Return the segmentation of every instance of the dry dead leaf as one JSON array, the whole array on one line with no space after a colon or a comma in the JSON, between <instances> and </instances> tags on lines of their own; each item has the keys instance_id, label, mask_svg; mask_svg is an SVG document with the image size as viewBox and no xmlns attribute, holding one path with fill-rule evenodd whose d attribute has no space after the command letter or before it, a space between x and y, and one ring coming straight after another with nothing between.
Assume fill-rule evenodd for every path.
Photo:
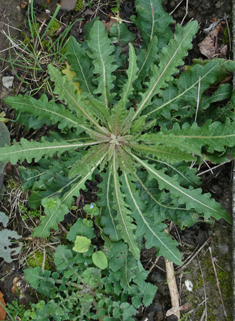
<instances>
[{"instance_id":1,"label":"dry dead leaf","mask_svg":"<svg viewBox=\"0 0 235 321\"><path fill-rule=\"evenodd\" d=\"M209 59L210 59L216 56L216 57L220 57L222 58L226 57L227 53L227 45L225 45L220 48L218 48L218 39L219 33L222 33L223 31L223 21L221 21L208 35L202 42L198 44L201 53Z\"/></svg>"},{"instance_id":2,"label":"dry dead leaf","mask_svg":"<svg viewBox=\"0 0 235 321\"><path fill-rule=\"evenodd\" d=\"M219 50L219 57L222 58L226 58L227 56L228 49L228 45L224 44Z\"/></svg>"},{"instance_id":3,"label":"dry dead leaf","mask_svg":"<svg viewBox=\"0 0 235 321\"><path fill-rule=\"evenodd\" d=\"M1 321L5 319L6 315L6 311L5 310L2 306L2 305L4 306L6 306L5 300L4 299L3 294L0 290L0 302L3 304L1 305L0 306L0 319Z\"/></svg>"},{"instance_id":4,"label":"dry dead leaf","mask_svg":"<svg viewBox=\"0 0 235 321\"><path fill-rule=\"evenodd\" d=\"M25 9L27 5L27 3L23 2L22 1L20 7L23 9Z\"/></svg>"},{"instance_id":5,"label":"dry dead leaf","mask_svg":"<svg viewBox=\"0 0 235 321\"><path fill-rule=\"evenodd\" d=\"M110 28L113 23L117 21L116 17L112 16L112 14L109 14L110 20L109 22L105 22L103 19L102 21L105 27L109 34L110 31Z\"/></svg>"},{"instance_id":6,"label":"dry dead leaf","mask_svg":"<svg viewBox=\"0 0 235 321\"><path fill-rule=\"evenodd\" d=\"M89 8L85 10L83 14L84 17L88 15L92 15L95 13L90 9Z\"/></svg>"},{"instance_id":7,"label":"dry dead leaf","mask_svg":"<svg viewBox=\"0 0 235 321\"><path fill-rule=\"evenodd\" d=\"M179 311L188 311L191 307L192 306L188 303L185 303L184 305L177 307L173 307L166 312L166 315L167 317L173 314L175 314Z\"/></svg>"},{"instance_id":8,"label":"dry dead leaf","mask_svg":"<svg viewBox=\"0 0 235 321\"><path fill-rule=\"evenodd\" d=\"M67 80L69 81L73 79L76 75L76 73L75 72L70 70L71 66L66 62L66 69L65 67L62 71L63 74L67 75ZM80 87L80 86L79 82L73 82L73 84L76 90L76 94L81 94L82 90Z\"/></svg>"},{"instance_id":9,"label":"dry dead leaf","mask_svg":"<svg viewBox=\"0 0 235 321\"><path fill-rule=\"evenodd\" d=\"M13 285L11 289L11 292L14 294L16 292L17 286L17 282L21 279L19 277L15 277L13 280Z\"/></svg>"}]
</instances>

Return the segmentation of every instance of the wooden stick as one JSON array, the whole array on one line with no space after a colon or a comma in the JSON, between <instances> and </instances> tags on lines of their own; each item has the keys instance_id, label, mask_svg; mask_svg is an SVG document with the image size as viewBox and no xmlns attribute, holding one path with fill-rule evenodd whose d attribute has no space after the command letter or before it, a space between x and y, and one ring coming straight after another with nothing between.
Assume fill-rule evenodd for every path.
<instances>
[{"instance_id":1,"label":"wooden stick","mask_svg":"<svg viewBox=\"0 0 235 321\"><path fill-rule=\"evenodd\" d=\"M170 294L171 299L171 303L172 307L179 307L179 297L174 270L173 263L170 261L166 259L165 260L166 270L167 282ZM180 320L180 312L179 310L174 313Z\"/></svg>"}]
</instances>

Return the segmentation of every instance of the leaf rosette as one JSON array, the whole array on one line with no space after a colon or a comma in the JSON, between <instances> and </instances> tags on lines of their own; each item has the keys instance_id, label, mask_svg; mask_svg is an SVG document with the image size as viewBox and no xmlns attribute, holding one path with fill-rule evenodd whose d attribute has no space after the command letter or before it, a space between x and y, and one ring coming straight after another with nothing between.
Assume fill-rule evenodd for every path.
<instances>
[{"instance_id":1,"label":"leaf rosette","mask_svg":"<svg viewBox=\"0 0 235 321\"><path fill-rule=\"evenodd\" d=\"M22 172L27 181L27 188L32 188L35 192L31 197L31 204L38 205L44 199L54 199L52 208L47 207L48 202L43 201L46 209L41 225L34 230L34 236L48 237L51 228L57 229L57 225L64 217L80 192L99 170L100 180L97 205L100 209L97 221L104 232L114 243L123 239L136 260L140 259L141 239L145 238L146 249L155 246L158 250L158 254L177 264L181 264L180 255L176 242L166 232L165 220L170 219L181 227L193 225L199 216L221 218L230 221L230 217L209 194L203 194L195 170L191 168L191 163L213 158L219 162L228 149L232 155L235 142L235 127L232 113L226 112L226 117L222 116L214 120L205 117L210 104L228 98L231 93L231 87L221 85L210 99L205 92L212 83L216 83L235 69L235 62L217 59L188 68L175 79L179 67L184 65L184 58L192 47L191 41L198 29L197 21L190 22L185 26L177 25L174 35L168 26L172 21L171 17L161 11L161 1L150 2L137 1L137 18L132 20L139 26L144 42L137 55L134 46L129 42L128 61L113 44L102 22L96 20L88 28L89 32L86 41L80 44L72 36L68 41L67 58L76 77L69 81L51 64L48 69L50 78L54 83L54 94L64 104L59 104L53 100L49 101L45 95L37 100L28 96L8 97L5 101L17 110L30 113L42 122L50 119L53 124L57 124L61 134L54 134L37 142L24 140L1 149L0 161L13 163L26 159L29 163L34 159L39 165ZM79 82L82 92L78 95L72 82ZM195 122L196 111L204 121ZM160 25L156 22L160 17L164 18Z\"/></svg>"}]
</instances>

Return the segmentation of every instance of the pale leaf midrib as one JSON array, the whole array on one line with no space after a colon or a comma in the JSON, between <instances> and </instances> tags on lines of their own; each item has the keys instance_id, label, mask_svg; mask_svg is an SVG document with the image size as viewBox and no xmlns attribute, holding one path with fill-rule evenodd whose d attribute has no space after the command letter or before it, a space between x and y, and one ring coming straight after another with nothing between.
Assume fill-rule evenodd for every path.
<instances>
[{"instance_id":1,"label":"pale leaf midrib","mask_svg":"<svg viewBox=\"0 0 235 321\"><path fill-rule=\"evenodd\" d=\"M76 55L76 51L74 46L72 43L74 53L75 53L74 55L76 59L76 61L80 68L80 70L82 74L83 79L85 83L87 89L90 94L91 92L89 86L86 79L85 75L83 71L82 65L80 64L80 60L78 59Z\"/></svg>"},{"instance_id":2,"label":"pale leaf midrib","mask_svg":"<svg viewBox=\"0 0 235 321\"><path fill-rule=\"evenodd\" d=\"M216 64L215 66L208 71L205 75L200 78L198 78L198 80L192 85L184 91L177 96L172 99L168 101L162 105L156 108L147 114L145 115L148 116L157 111L161 109L167 105L172 103L173 102L177 99L178 99L194 87L200 82L198 81L202 82L202 80L206 77L212 72L214 68L218 67L219 64ZM227 62L224 62L224 63L220 65L222 66Z\"/></svg>"},{"instance_id":3,"label":"pale leaf midrib","mask_svg":"<svg viewBox=\"0 0 235 321\"><path fill-rule=\"evenodd\" d=\"M132 154L132 158L133 157L149 171L161 180L165 182L165 183L173 188L182 194L186 196L186 197L191 199L197 203L211 210L212 211L218 213L216 214L221 214L220 212L212 207L209 206L193 197L182 190L165 179L160 175L156 172L144 162L139 158Z\"/></svg>"},{"instance_id":4,"label":"pale leaf midrib","mask_svg":"<svg viewBox=\"0 0 235 321\"><path fill-rule=\"evenodd\" d=\"M180 265L181 263L175 254L162 242L161 238L158 237L149 225L147 221L145 220L144 216L141 211L134 197L130 188L129 182L126 174L124 173L126 183L133 202L139 214L144 222L146 226L149 230L152 233L162 246L166 248L169 253L179 262Z\"/></svg>"},{"instance_id":5,"label":"pale leaf midrib","mask_svg":"<svg viewBox=\"0 0 235 321\"><path fill-rule=\"evenodd\" d=\"M157 85L162 78L165 72L168 68L168 67L173 60L180 49L183 43L187 37L189 33L194 26L192 25L191 27L185 35L181 42L179 44L171 58L165 66L154 85L152 86L151 90L148 90L149 92L145 99L143 101L140 105L132 119L133 122L134 120L139 113L141 112L149 98L150 98Z\"/></svg>"},{"instance_id":6,"label":"pale leaf midrib","mask_svg":"<svg viewBox=\"0 0 235 321\"><path fill-rule=\"evenodd\" d=\"M102 52L100 42L100 37L98 37L97 42L98 50L103 71L103 88L104 86L103 91L104 91L103 94L104 95L106 110L108 107L108 100L107 96L106 79L106 73L105 64L103 60ZM98 25L97 29L98 27L98 35L99 33L99 28L100 24L96 24ZM105 53L106 52L103 52L103 56Z\"/></svg>"},{"instance_id":7,"label":"pale leaf midrib","mask_svg":"<svg viewBox=\"0 0 235 321\"><path fill-rule=\"evenodd\" d=\"M127 144L131 147L135 149L140 150L152 152L157 152L173 156L182 156L183 158L184 154L186 156L190 155L187 153L182 152L184 151L179 150L179 153L175 153L168 151L159 149L158 151L158 149L154 149L150 148L147 146L142 146ZM156 146L157 148L157 145L153 145ZM168 145L167 148L169 148Z\"/></svg>"},{"instance_id":8,"label":"pale leaf midrib","mask_svg":"<svg viewBox=\"0 0 235 321\"><path fill-rule=\"evenodd\" d=\"M94 145L102 143L102 141L96 141L98 142L93 142L81 144L74 144L66 145L46 146L24 149L22 151L22 149L18 151L14 151L6 153L3 153L0 155L4 156L9 155L13 155L19 153L21 153L29 151L29 152L41 150L54 149L65 148L82 147L87 146ZM14 146L21 147L20 143L19 145L11 145ZM42 144L43 146L43 143Z\"/></svg>"},{"instance_id":9,"label":"pale leaf midrib","mask_svg":"<svg viewBox=\"0 0 235 321\"><path fill-rule=\"evenodd\" d=\"M112 221L112 225L115 227L115 223L112 215L112 210L110 204L109 191L110 187L111 175L111 170L108 175L107 187L106 192L107 208L108 208L109 216L110 217ZM118 235L116 229L116 228L114 228L116 237L116 239L118 239Z\"/></svg>"},{"instance_id":10,"label":"pale leaf midrib","mask_svg":"<svg viewBox=\"0 0 235 321\"><path fill-rule=\"evenodd\" d=\"M224 139L232 137L235 137L235 134L224 135L210 136L194 135L196 136L190 135L181 135L173 134L173 138L176 137L174 138L179 138L196 139L206 139L210 140L215 139ZM161 135L162 137L166 137L166 138L170 136L166 135Z\"/></svg>"},{"instance_id":11,"label":"pale leaf midrib","mask_svg":"<svg viewBox=\"0 0 235 321\"><path fill-rule=\"evenodd\" d=\"M65 119L70 122L76 125L80 126L80 124L75 121L71 120L71 119L66 117L66 116L59 114L51 110L37 106L33 104L23 103L16 103L19 105L25 106L32 107L39 110L44 111L51 114L55 115L63 119Z\"/></svg>"},{"instance_id":12,"label":"pale leaf midrib","mask_svg":"<svg viewBox=\"0 0 235 321\"><path fill-rule=\"evenodd\" d=\"M103 132L106 133L100 125L88 114L74 98L70 93L65 87L63 83L60 79L61 78L57 78L53 70L54 69L51 69L51 73L52 71L54 75L54 78L56 78L60 85L74 103L87 118L88 119L97 127Z\"/></svg>"},{"instance_id":13,"label":"pale leaf midrib","mask_svg":"<svg viewBox=\"0 0 235 321\"><path fill-rule=\"evenodd\" d=\"M116 198L119 212L127 237L128 235L129 243L130 243L133 250L135 250L135 246L132 241L131 237L130 237L128 228L127 228L125 220L123 215L121 206L118 195L117 178L116 176L117 174L115 162L116 161L116 157L113 157L113 172L114 186ZM140 255L138 254L138 252L136 256Z\"/></svg>"}]
</instances>

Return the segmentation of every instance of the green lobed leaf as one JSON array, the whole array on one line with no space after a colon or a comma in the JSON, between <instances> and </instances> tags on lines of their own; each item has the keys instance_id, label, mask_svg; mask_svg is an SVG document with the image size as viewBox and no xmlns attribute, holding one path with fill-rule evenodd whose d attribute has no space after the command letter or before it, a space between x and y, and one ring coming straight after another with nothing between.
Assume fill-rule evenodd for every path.
<instances>
[{"instance_id":1,"label":"green lobed leaf","mask_svg":"<svg viewBox=\"0 0 235 321\"><path fill-rule=\"evenodd\" d=\"M137 57L137 64L139 68L137 76L139 77L135 80L134 85L137 89L137 90L142 91L143 81L147 77L151 74L151 70L150 69L152 65L152 64L156 62L158 57L158 40L156 36L154 36L147 46L147 49L142 49Z\"/></svg>"},{"instance_id":2,"label":"green lobed leaf","mask_svg":"<svg viewBox=\"0 0 235 321\"><path fill-rule=\"evenodd\" d=\"M132 16L132 21L138 26L141 31L141 35L144 41L144 45L146 46L150 43L154 36L158 36L158 37L161 42L160 48L166 45L173 36L173 35L168 25L174 22L172 17L163 10L162 5L162 0L144 0L146 1L138 0L135 1L136 6L136 10L138 15L137 17Z\"/></svg>"},{"instance_id":3,"label":"green lobed leaf","mask_svg":"<svg viewBox=\"0 0 235 321\"><path fill-rule=\"evenodd\" d=\"M126 244L123 242L114 242L112 245L111 249L109 250L107 254L109 263L109 267L111 270L115 272L119 270L123 266L128 254L128 249L127 244Z\"/></svg>"},{"instance_id":4,"label":"green lobed leaf","mask_svg":"<svg viewBox=\"0 0 235 321\"><path fill-rule=\"evenodd\" d=\"M224 84L219 85L218 89L210 96L205 95L202 97L202 101L200 103L200 109L205 109L209 107L212 103L224 100L230 98L232 93L232 85L228 83Z\"/></svg>"},{"instance_id":5,"label":"green lobed leaf","mask_svg":"<svg viewBox=\"0 0 235 321\"><path fill-rule=\"evenodd\" d=\"M62 320L62 318L64 314L64 309L57 304L54 300L50 300L44 307L42 310L38 309L37 312L37 320L40 321L48 321L48 316L53 316L54 318L54 320Z\"/></svg>"},{"instance_id":6,"label":"green lobed leaf","mask_svg":"<svg viewBox=\"0 0 235 321\"><path fill-rule=\"evenodd\" d=\"M90 171L93 166L97 167L96 163L98 162L99 163L104 159L104 155L108 154L107 153L108 145L106 144L100 144L97 146L92 146L86 153L83 157L76 162L73 163L68 175L69 178L72 178L82 174L82 173L86 173Z\"/></svg>"},{"instance_id":7,"label":"green lobed leaf","mask_svg":"<svg viewBox=\"0 0 235 321\"><path fill-rule=\"evenodd\" d=\"M126 72L128 79L123 88L123 94L120 100L119 99L118 107L121 112L124 107L125 107L129 100L128 101L128 97L132 94L133 90L133 84L136 79L137 79L137 75L138 69L136 61L136 56L133 45L130 42L129 44L129 66ZM123 109L126 110L126 109L127 108Z\"/></svg>"},{"instance_id":8,"label":"green lobed leaf","mask_svg":"<svg viewBox=\"0 0 235 321\"><path fill-rule=\"evenodd\" d=\"M224 79L228 75L227 70L231 71L235 69L235 63L226 61L222 59L214 59L203 65L196 64L189 70L184 71L180 76L179 79L174 79L174 82L167 88L161 92L161 97L156 97L153 102L151 106L147 109L147 114L148 116L154 113L154 117L157 117L163 114L165 110L180 109L185 105L191 105L196 107L198 99L200 100L205 90L209 88L212 83L218 82L221 78L221 72L224 76ZM199 108L203 108L203 104L199 104ZM200 84L200 91L198 95L199 82Z\"/></svg>"},{"instance_id":9,"label":"green lobed leaf","mask_svg":"<svg viewBox=\"0 0 235 321\"><path fill-rule=\"evenodd\" d=\"M66 202L64 203L68 205L66 206L71 206L71 204L74 200L73 197L76 196L78 197L80 194L80 189L84 189L85 188L85 184L87 180L92 179L92 175L95 170L100 164L103 160L105 158L106 154L104 154L102 158L101 158L95 163L93 167L89 166L89 170L85 167L86 168L81 168L80 172L78 174L81 179L77 182L73 184L71 184L71 186L70 190L63 195L62 202ZM77 176L72 182L76 181L78 177L79 176Z\"/></svg>"},{"instance_id":10,"label":"green lobed leaf","mask_svg":"<svg viewBox=\"0 0 235 321\"><path fill-rule=\"evenodd\" d=\"M58 246L57 246L54 257L54 262L58 271L62 271L66 269L67 268L69 264L69 259L70 261L72 257L73 259L73 255L71 251L64 245L60 245Z\"/></svg>"},{"instance_id":11,"label":"green lobed leaf","mask_svg":"<svg viewBox=\"0 0 235 321\"><path fill-rule=\"evenodd\" d=\"M200 127L195 123L191 127L186 122L181 129L177 122L170 131L164 128L163 127L161 133L153 135L150 139L163 143L167 144L169 146L173 146L177 145L181 150L188 151L192 151L196 155L201 155L203 146L209 153L214 153L215 150L221 152L225 151L227 147L235 147L235 124L228 119L227 118L224 124L217 122L213 122L209 119L206 124Z\"/></svg>"},{"instance_id":12,"label":"green lobed leaf","mask_svg":"<svg viewBox=\"0 0 235 321\"><path fill-rule=\"evenodd\" d=\"M123 94L116 107L112 110L111 125L112 128L114 133L122 133L122 135L128 133L131 125L131 118L133 117L134 111L132 108L129 112L127 109L127 105L129 101L129 97L133 92L134 89L133 86L134 81L137 79L137 74L138 70L136 62L136 57L133 45L129 43L129 66L126 72L128 78L122 90Z\"/></svg>"},{"instance_id":13,"label":"green lobed leaf","mask_svg":"<svg viewBox=\"0 0 235 321\"><path fill-rule=\"evenodd\" d=\"M137 225L137 230L136 235L141 238L145 237L146 241L145 247L148 249L155 246L158 250L158 256L163 256L169 260L177 264L177 265L181 265L182 263L180 259L181 255L177 247L177 242L171 239L171 238L165 231L167 225L159 223L155 225L153 220L152 215L146 215L145 208L146 210L146 205L140 198L136 189L135 185L131 182L129 177L124 173L123 182L123 188L125 192L128 203L132 212L132 216L135 218Z\"/></svg>"},{"instance_id":14,"label":"green lobed leaf","mask_svg":"<svg viewBox=\"0 0 235 321\"><path fill-rule=\"evenodd\" d=\"M36 289L38 288L41 277L43 274L41 267L38 267L34 268L30 267L29 269L24 270L24 275L27 282L29 282L32 287Z\"/></svg>"},{"instance_id":15,"label":"green lobed leaf","mask_svg":"<svg viewBox=\"0 0 235 321\"><path fill-rule=\"evenodd\" d=\"M109 123L109 121L110 115L109 110L106 110L102 101L98 99L97 99L91 94L85 94L84 92L83 96L86 101L87 107L88 108L102 121L102 123L106 125L106 127Z\"/></svg>"},{"instance_id":16,"label":"green lobed leaf","mask_svg":"<svg viewBox=\"0 0 235 321\"><path fill-rule=\"evenodd\" d=\"M93 73L100 75L96 78L96 82L98 82L98 87L92 92L95 94L101 94L100 98L104 104L105 108L108 109L109 107L109 103L115 94L111 94L110 92L113 87L113 81L115 80L115 76L112 75L112 72L116 70L117 66L114 64L115 60L112 54L114 51L114 47L111 43L111 40L109 39L103 23L100 21L95 21L90 31L90 38L87 42L91 52L86 53L93 59L94 69Z\"/></svg>"},{"instance_id":17,"label":"green lobed leaf","mask_svg":"<svg viewBox=\"0 0 235 321\"><path fill-rule=\"evenodd\" d=\"M32 114L40 120L46 121L51 120L52 124L58 123L58 128L61 129L75 127L79 127L80 120L61 104L60 105L56 104L53 100L49 101L48 100L47 96L44 94L37 100L32 97L26 95L24 96L19 95L15 97L7 97L5 100L6 103L17 110L23 112L28 112Z\"/></svg>"},{"instance_id":18,"label":"green lobed leaf","mask_svg":"<svg viewBox=\"0 0 235 321\"><path fill-rule=\"evenodd\" d=\"M35 236L44 237L48 237L50 234L50 229L52 228L56 230L58 229L58 222L63 221L64 217L69 211L68 207L64 204L62 204L61 199L60 201L59 197L55 197L51 199L45 198L42 200L42 204L44 207L44 209L46 216L42 217L40 226L36 227L31 235Z\"/></svg>"},{"instance_id":19,"label":"green lobed leaf","mask_svg":"<svg viewBox=\"0 0 235 321\"><path fill-rule=\"evenodd\" d=\"M59 159L58 158L50 159L43 159L39 161L38 166L33 165L30 169L28 166L27 170L21 167L19 168L21 175L20 177L23 184L23 188L26 190L30 188L33 190L28 200L28 204L30 208L36 209L40 206L43 198L52 196L53 195L57 195L60 197L69 189L72 180L68 179L68 173L71 166L78 159L84 154L84 151L74 153L68 152L64 155L61 155Z\"/></svg>"},{"instance_id":20,"label":"green lobed leaf","mask_svg":"<svg viewBox=\"0 0 235 321\"><path fill-rule=\"evenodd\" d=\"M185 161L195 161L196 159L190 152L192 148L187 149L179 142L175 142L175 144L168 144L171 146L163 145L165 144L159 145L152 143L152 145L147 145L143 144L137 145L129 144L129 148L130 147L139 152L143 155L152 155L161 160L165 160L171 164L176 162ZM145 134L147 135L143 135L143 141L145 137L147 137L146 141L147 140L154 142L158 142L158 144L162 143L160 139L159 141L157 135ZM184 153L180 150L180 146L182 150L183 148ZM150 135L150 140L149 138Z\"/></svg>"},{"instance_id":21,"label":"green lobed leaf","mask_svg":"<svg viewBox=\"0 0 235 321\"><path fill-rule=\"evenodd\" d=\"M136 35L130 32L127 27L125 23L114 22L111 26L110 29L110 37L113 43L117 43L117 42L123 45L126 44L130 43L129 44L135 40L136 36Z\"/></svg>"},{"instance_id":22,"label":"green lobed leaf","mask_svg":"<svg viewBox=\"0 0 235 321\"><path fill-rule=\"evenodd\" d=\"M75 37L70 37L68 41L67 48L66 56L71 66L71 71L75 71L76 75L73 80L80 83L79 84L80 86L84 92L92 93L95 87L94 86L92 81L93 77L93 69L91 60L87 54L85 49L83 45L76 41Z\"/></svg>"},{"instance_id":23,"label":"green lobed leaf","mask_svg":"<svg viewBox=\"0 0 235 321\"><path fill-rule=\"evenodd\" d=\"M98 216L100 214L100 210L99 209L96 205L95 203L90 203L92 204L86 204L83 208L83 209L86 213L92 217L94 216Z\"/></svg>"},{"instance_id":24,"label":"green lobed leaf","mask_svg":"<svg viewBox=\"0 0 235 321\"><path fill-rule=\"evenodd\" d=\"M195 210L190 210L186 209L185 205L179 203L176 198L172 199L170 193L164 191L159 191L158 184L157 180L153 180L147 171L138 171L136 176L138 180L138 189L140 192L141 200L147 204L145 211L146 215L150 217L152 216L154 220L154 224L157 225L162 222L168 219L174 222L183 230L186 226L191 226L197 222L199 215ZM185 184L186 180L182 180L180 174L176 176L179 184L185 187L193 186L195 184ZM171 174L167 169L167 174L172 177L176 177L173 173ZM189 171L193 173L193 170L189 170ZM194 178L197 178L196 174Z\"/></svg>"},{"instance_id":25,"label":"green lobed leaf","mask_svg":"<svg viewBox=\"0 0 235 321\"><path fill-rule=\"evenodd\" d=\"M92 174L96 168L102 160L101 158L94 167L89 170L91 171L85 171L84 176L82 176L78 182L74 183L76 181L80 178L78 176L68 184L72 187L65 193L61 199L57 197L53 198L57 200L54 209L45 211L47 215L42 218L41 225L35 228L32 234L36 236L46 237L50 235L50 228L58 229L58 223L64 219L64 215L68 213L69 209L68 209L71 205L74 200L74 196L78 197L80 193L80 189L85 188L85 184L87 180L92 178ZM42 205L47 205L48 199L42 199ZM84 173L81 171L80 176Z\"/></svg>"},{"instance_id":26,"label":"green lobed leaf","mask_svg":"<svg viewBox=\"0 0 235 321\"><path fill-rule=\"evenodd\" d=\"M103 172L101 173L102 181L98 186L99 188L97 205L101 208L101 218L100 223L102 224L100 225L104 227L104 233L109 236L112 241L119 241L121 238L120 230L117 229L117 217L116 219L117 214L115 210L113 208L114 204L113 195L113 187L111 186L112 178L112 172L108 169L107 172Z\"/></svg>"},{"instance_id":27,"label":"green lobed leaf","mask_svg":"<svg viewBox=\"0 0 235 321\"><path fill-rule=\"evenodd\" d=\"M102 132L104 131L97 121L94 115L93 110L91 111L87 105L86 100L86 94L84 97L83 94L77 95L75 92L75 88L72 81L67 81L67 76L62 76L60 72L54 66L50 65L48 67L48 71L50 75L52 80L54 81L55 85L54 93L58 94L60 100L64 99L66 103L71 110L76 112L78 119L84 122L83 128L87 130L86 123L88 121L94 125Z\"/></svg>"},{"instance_id":28,"label":"green lobed leaf","mask_svg":"<svg viewBox=\"0 0 235 321\"><path fill-rule=\"evenodd\" d=\"M76 236L81 235L79 236L84 236L90 239L94 238L95 236L94 230L92 227L88 227L88 226L84 224L81 218L78 218L78 219L75 223L70 229L70 230L67 235L67 239L72 242L74 242L76 238Z\"/></svg>"},{"instance_id":29,"label":"green lobed leaf","mask_svg":"<svg viewBox=\"0 0 235 321\"><path fill-rule=\"evenodd\" d=\"M101 277L101 270L96 268L90 267L89 267L83 272L82 277L85 283L90 285L90 287L97 287L99 284Z\"/></svg>"},{"instance_id":30,"label":"green lobed leaf","mask_svg":"<svg viewBox=\"0 0 235 321\"><path fill-rule=\"evenodd\" d=\"M182 27L178 25L176 27L176 31L174 39L170 40L168 47L164 47L161 54L159 56L160 66L152 65L152 76L148 85L148 89L143 93L141 94L142 98L141 102L137 106L137 110L133 119L134 120L140 112L141 113L151 102L152 97L159 93L161 89L168 87L168 82L173 80L172 74L179 72L176 66L180 66L184 64L182 58L187 55L187 51L192 48L191 39L195 34L198 28L198 25L196 21L194 21L187 24L187 26Z\"/></svg>"},{"instance_id":31,"label":"green lobed leaf","mask_svg":"<svg viewBox=\"0 0 235 321\"><path fill-rule=\"evenodd\" d=\"M95 142L83 143L78 141L70 144L66 141L58 141L50 142L45 140L43 137L41 142L29 141L23 138L22 138L18 144L14 139L14 144L11 146L6 146L1 149L0 160L4 162L11 160L11 164L15 164L18 160L22 161L26 159L30 163L34 159L36 163L43 157L52 157L56 153L59 155L64 152L70 150L75 150L79 147L89 146L100 142Z\"/></svg>"},{"instance_id":32,"label":"green lobed leaf","mask_svg":"<svg viewBox=\"0 0 235 321\"><path fill-rule=\"evenodd\" d=\"M186 209L195 209L198 213L202 213L207 219L212 216L217 219L223 218L229 222L231 222L231 218L226 212L226 211L222 209L221 204L217 203L214 199L212 199L210 193L202 194L202 189L186 189L180 186L177 180L166 175L163 170L156 170L153 165L151 165L137 157L138 156L132 155L138 162L140 164L147 170L151 177L157 179L160 189L166 189L170 191L172 195L178 198L180 204L186 204Z\"/></svg>"},{"instance_id":33,"label":"green lobed leaf","mask_svg":"<svg viewBox=\"0 0 235 321\"><path fill-rule=\"evenodd\" d=\"M117 216L118 224L117 229L120 230L122 236L125 242L128 243L129 249L133 255L135 259L139 259L140 255L140 251L136 242L136 237L134 232L136 228L136 227L133 223L133 219L132 219L130 214L131 214L130 210L128 209L128 205L125 201L125 195L121 192L121 188L115 164L113 166L114 188L114 196L116 200L116 203L114 207L118 214ZM115 163L115 158L114 161Z\"/></svg>"}]
</instances>

